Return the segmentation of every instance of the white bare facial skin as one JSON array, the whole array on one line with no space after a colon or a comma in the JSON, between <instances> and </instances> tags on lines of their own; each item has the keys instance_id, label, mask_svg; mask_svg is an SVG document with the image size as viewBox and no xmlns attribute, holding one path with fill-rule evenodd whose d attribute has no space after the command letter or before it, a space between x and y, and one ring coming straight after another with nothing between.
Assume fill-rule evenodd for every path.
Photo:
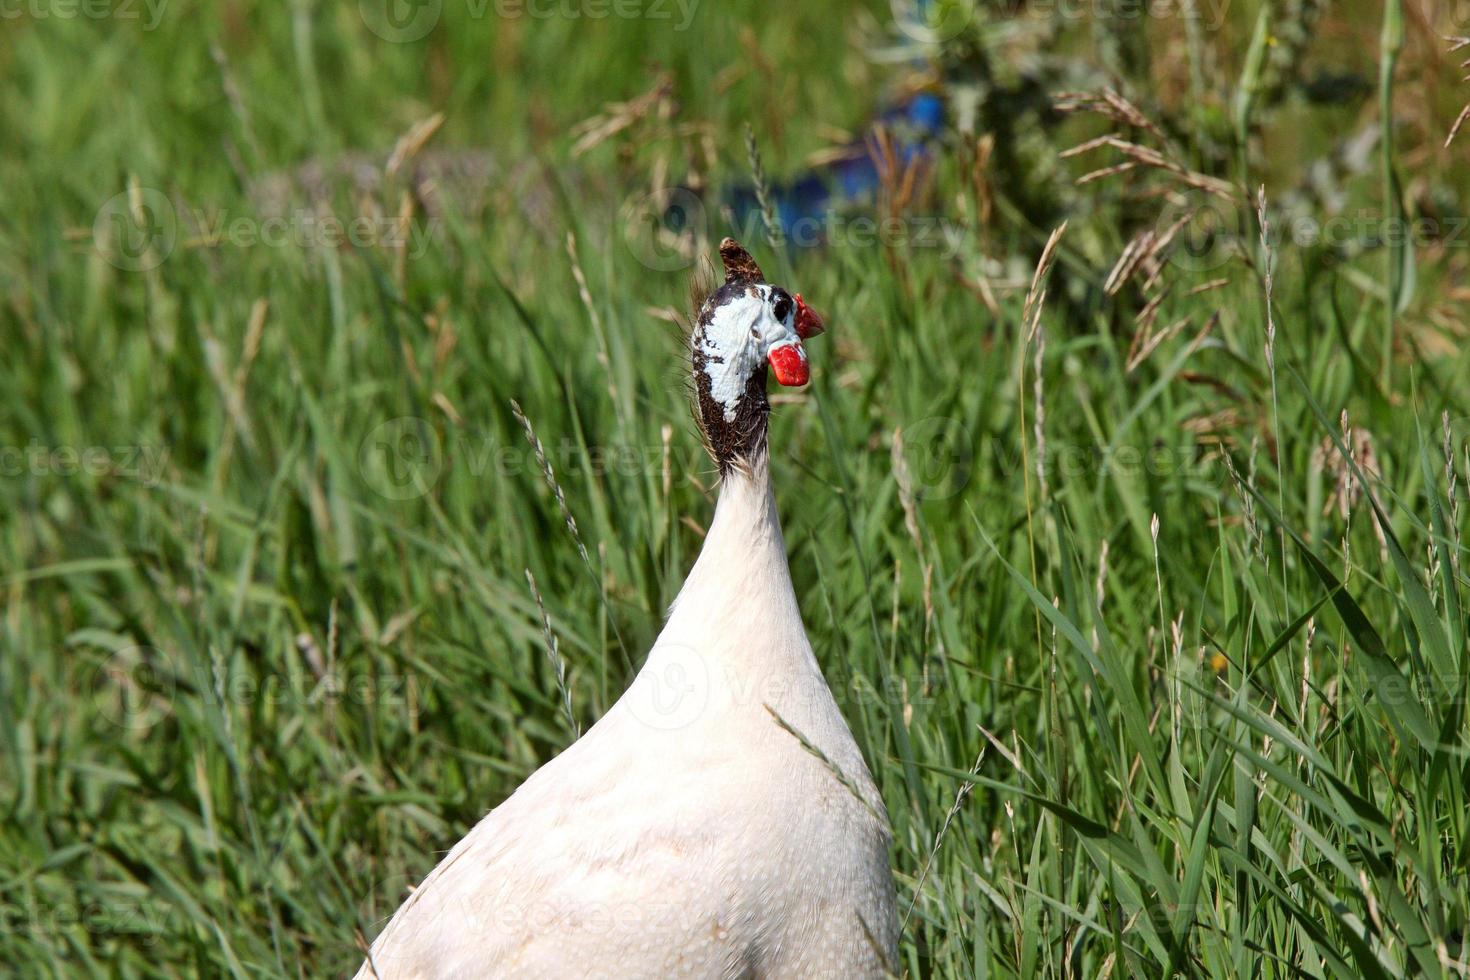
<instances>
[{"instance_id":1,"label":"white bare facial skin","mask_svg":"<svg viewBox=\"0 0 1470 980\"><path fill-rule=\"evenodd\" d=\"M767 361L772 350L785 345L793 345L805 360L795 328L795 306L785 294L768 285L749 285L740 293L715 308L709 322L696 331L693 342L705 356L703 369L710 381L710 395L719 405L727 422L733 420L751 374ZM775 305L784 297L784 319L777 319Z\"/></svg>"}]
</instances>

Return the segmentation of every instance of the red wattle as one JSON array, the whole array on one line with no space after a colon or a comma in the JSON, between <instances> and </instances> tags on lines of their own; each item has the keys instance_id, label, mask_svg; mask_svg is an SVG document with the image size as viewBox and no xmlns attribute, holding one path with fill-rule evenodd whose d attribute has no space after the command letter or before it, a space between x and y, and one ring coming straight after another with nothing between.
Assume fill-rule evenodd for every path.
<instances>
[{"instance_id":1,"label":"red wattle","mask_svg":"<svg viewBox=\"0 0 1470 980\"><path fill-rule=\"evenodd\" d=\"M808 362L804 351L799 344L784 344L772 349L768 355L768 361L779 384L790 387L800 387L808 383L810 374Z\"/></svg>"}]
</instances>

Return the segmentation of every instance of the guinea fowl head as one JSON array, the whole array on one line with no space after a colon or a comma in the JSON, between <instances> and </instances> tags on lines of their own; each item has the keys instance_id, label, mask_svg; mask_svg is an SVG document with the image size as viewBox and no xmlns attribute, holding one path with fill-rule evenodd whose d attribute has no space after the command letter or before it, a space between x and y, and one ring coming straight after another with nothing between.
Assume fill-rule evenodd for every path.
<instances>
[{"instance_id":1,"label":"guinea fowl head","mask_svg":"<svg viewBox=\"0 0 1470 980\"><path fill-rule=\"evenodd\" d=\"M765 445L769 403L765 394L768 368L782 385L800 387L809 381L809 365L802 341L824 331L822 320L798 295L767 282L755 261L737 241L725 237L720 246L726 281L705 298L698 312L691 340L696 412L707 447L723 475L730 468L753 458Z\"/></svg>"}]
</instances>

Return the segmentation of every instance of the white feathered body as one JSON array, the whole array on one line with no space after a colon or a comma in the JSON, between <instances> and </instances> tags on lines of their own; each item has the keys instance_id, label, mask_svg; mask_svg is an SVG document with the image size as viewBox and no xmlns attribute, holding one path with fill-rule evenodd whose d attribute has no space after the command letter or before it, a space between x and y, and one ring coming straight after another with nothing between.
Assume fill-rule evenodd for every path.
<instances>
[{"instance_id":1,"label":"white feathered body","mask_svg":"<svg viewBox=\"0 0 1470 980\"><path fill-rule=\"evenodd\" d=\"M727 476L705 546L645 664L629 690L582 738L538 771L462 839L405 903L375 942L358 978L673 978L877 977L895 970L896 919L883 804L810 649L797 606L763 459L750 471Z\"/></svg>"}]
</instances>

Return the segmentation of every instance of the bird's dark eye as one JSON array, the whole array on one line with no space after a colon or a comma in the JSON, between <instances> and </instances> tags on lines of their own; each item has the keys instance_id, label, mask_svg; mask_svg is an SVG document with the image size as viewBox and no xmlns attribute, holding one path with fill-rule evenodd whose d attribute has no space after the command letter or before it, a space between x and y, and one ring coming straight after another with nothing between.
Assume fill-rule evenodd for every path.
<instances>
[{"instance_id":1,"label":"bird's dark eye","mask_svg":"<svg viewBox=\"0 0 1470 980\"><path fill-rule=\"evenodd\" d=\"M791 297L783 291L781 291L775 294L775 301L773 312L776 319L784 323L792 311L793 305Z\"/></svg>"}]
</instances>

